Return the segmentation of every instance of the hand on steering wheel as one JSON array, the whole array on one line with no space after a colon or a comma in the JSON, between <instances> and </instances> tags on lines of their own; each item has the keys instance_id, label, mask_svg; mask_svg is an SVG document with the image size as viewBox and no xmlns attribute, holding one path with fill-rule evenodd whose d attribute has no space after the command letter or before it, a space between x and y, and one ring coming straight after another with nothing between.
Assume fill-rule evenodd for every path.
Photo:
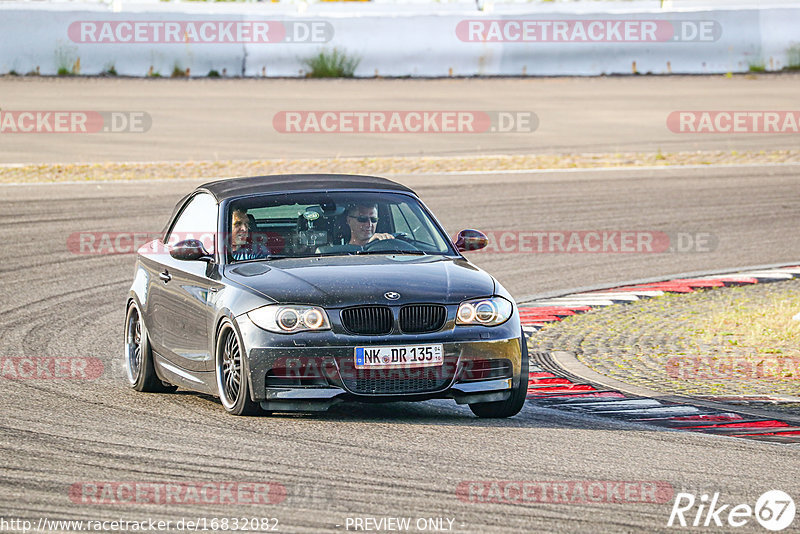
<instances>
[{"instance_id":1,"label":"hand on steering wheel","mask_svg":"<svg viewBox=\"0 0 800 534\"><path fill-rule=\"evenodd\" d=\"M396 239L395 238L383 239L378 238L367 243L362 247L364 251L370 251L374 250L377 251L386 250L387 252L396 251L418 251L417 247L402 238Z\"/></svg>"}]
</instances>

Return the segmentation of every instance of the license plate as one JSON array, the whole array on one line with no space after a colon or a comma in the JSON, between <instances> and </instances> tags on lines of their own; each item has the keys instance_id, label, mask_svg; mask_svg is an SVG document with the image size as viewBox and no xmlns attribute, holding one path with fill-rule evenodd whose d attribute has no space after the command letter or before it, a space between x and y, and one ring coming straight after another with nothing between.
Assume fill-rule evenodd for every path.
<instances>
[{"instance_id":1,"label":"license plate","mask_svg":"<svg viewBox=\"0 0 800 534\"><path fill-rule=\"evenodd\" d=\"M359 369L372 368L382 369L389 368L403 368L437 366L442 366L444 358L442 344L427 345L383 346L355 347L355 367Z\"/></svg>"}]
</instances>

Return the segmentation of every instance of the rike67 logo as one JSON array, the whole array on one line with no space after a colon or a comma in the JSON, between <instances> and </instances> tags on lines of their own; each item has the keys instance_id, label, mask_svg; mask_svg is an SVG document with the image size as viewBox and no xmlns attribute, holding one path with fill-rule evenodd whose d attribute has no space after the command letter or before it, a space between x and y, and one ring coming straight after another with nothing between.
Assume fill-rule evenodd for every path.
<instances>
[{"instance_id":1,"label":"rike67 logo","mask_svg":"<svg viewBox=\"0 0 800 534\"><path fill-rule=\"evenodd\" d=\"M747 525L754 519L764 528L771 531L782 531L791 525L795 517L796 509L793 499L785 492L778 490L771 490L762 494L757 500L754 507L744 503L738 504L724 503L720 498L720 493L716 492L711 496L703 493L698 499L695 494L681 492L676 494L675 500L667 523L667 527L716 527L735 528Z\"/></svg>"}]
</instances>

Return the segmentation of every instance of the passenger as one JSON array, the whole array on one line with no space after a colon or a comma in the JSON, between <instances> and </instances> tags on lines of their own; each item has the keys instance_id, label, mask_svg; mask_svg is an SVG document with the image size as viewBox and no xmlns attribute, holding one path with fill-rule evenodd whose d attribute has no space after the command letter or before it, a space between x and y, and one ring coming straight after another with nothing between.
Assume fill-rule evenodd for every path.
<instances>
[{"instance_id":1,"label":"passenger","mask_svg":"<svg viewBox=\"0 0 800 534\"><path fill-rule=\"evenodd\" d=\"M378 220L378 212L377 205L373 204L357 204L348 207L347 214L347 224L350 230L350 239L349 244L354 245L363 246L372 241L390 239L394 239L394 236L388 233L376 233L376 228Z\"/></svg>"}]
</instances>

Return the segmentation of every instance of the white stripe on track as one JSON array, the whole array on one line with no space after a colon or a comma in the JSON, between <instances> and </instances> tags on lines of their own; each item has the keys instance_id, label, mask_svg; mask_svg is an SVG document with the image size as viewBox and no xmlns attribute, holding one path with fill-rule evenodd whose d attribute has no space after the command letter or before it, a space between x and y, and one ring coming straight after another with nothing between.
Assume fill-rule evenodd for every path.
<instances>
[{"instance_id":1,"label":"white stripe on track","mask_svg":"<svg viewBox=\"0 0 800 534\"><path fill-rule=\"evenodd\" d=\"M599 172L648 171L657 171L683 169L688 170L722 168L740 168L783 167L800 166L800 162L784 162L782 163L750 163L703 165L680 165L658 166L583 168L551 169L519 169L472 171L454 171L411 173L374 173L383 176L393 177L402 176L439 176L462 175L496 175L529 174ZM191 178L119 180L97 180L54 182L12 183L0 184L0 186L82 185L87 184L108 184L121 183L126 184L141 183L182 182L198 181L203 182L234 177L221 176L214 178ZM24 164L0 164L0 168L18 168L30 165L36 165L36 163L26 163ZM170 162L121 162L122 165L127 164L133 165L142 164L177 163L172 161Z\"/></svg>"}]
</instances>

